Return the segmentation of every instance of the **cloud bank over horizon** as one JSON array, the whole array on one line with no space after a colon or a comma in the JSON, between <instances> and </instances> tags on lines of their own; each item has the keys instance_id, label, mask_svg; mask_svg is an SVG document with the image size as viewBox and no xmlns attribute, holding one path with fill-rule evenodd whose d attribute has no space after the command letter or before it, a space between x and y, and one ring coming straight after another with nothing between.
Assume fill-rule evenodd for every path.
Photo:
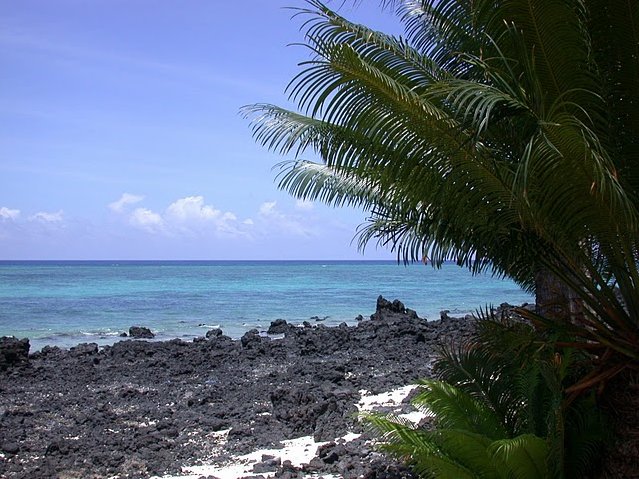
<instances>
[{"instance_id":1,"label":"cloud bank over horizon","mask_svg":"<svg viewBox=\"0 0 639 479\"><path fill-rule=\"evenodd\" d=\"M195 194L174 199L163 207L152 207L153 197L145 194L124 192L117 198L104 204L104 217L85 218L69 215L62 210L52 211L38 211L28 214L18 208L0 205L0 242L4 247L0 259L114 259L311 259L355 259L362 257L351 243L356 226L330 217L331 210L325 207L319 209L313 203L290 199L282 203L278 200L254 202L248 214L222 209L207 201L204 195ZM35 246L48 252L48 256L28 254ZM388 253L383 251L372 258L389 259Z\"/></svg>"},{"instance_id":2,"label":"cloud bank over horizon","mask_svg":"<svg viewBox=\"0 0 639 479\"><path fill-rule=\"evenodd\" d=\"M219 209L211 204L206 204L204 195L196 195L179 198L172 202L161 213L143 206L133 208L129 206L142 202L146 196L123 193L120 199L108 204L109 209L130 225L147 233L178 237L209 236L224 236L232 238L244 237L252 240L276 231L280 234L306 237L313 236L316 231L309 216L314 206L309 202L296 202L294 211L285 213L279 209L277 201L264 201L255 210L252 216L240 219L236 213Z\"/></svg>"}]
</instances>

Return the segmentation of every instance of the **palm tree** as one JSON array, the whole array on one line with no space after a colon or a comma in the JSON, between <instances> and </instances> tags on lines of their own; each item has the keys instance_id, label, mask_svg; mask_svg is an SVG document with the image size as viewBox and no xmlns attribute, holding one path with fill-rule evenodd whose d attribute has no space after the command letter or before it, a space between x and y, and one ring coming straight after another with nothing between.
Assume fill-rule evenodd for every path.
<instances>
[{"instance_id":1,"label":"palm tree","mask_svg":"<svg viewBox=\"0 0 639 479\"><path fill-rule=\"evenodd\" d=\"M296 158L281 165L280 186L298 198L358 206L370 212L370 218L357 234L362 248L372 240L391 246L404 261L427 260L437 266L450 258L476 272L487 270L510 278L537 294L538 313L524 313L541 328L561 329L566 345L588 351L592 366L567 392L569 402L589 388L602 387L614 379L627 391L639 368L639 13L639 2L612 4L599 0L430 0L393 2L406 25L406 38L395 38L350 22L316 0L308 0L309 8L300 9L311 57L288 87L299 112L262 104L246 108L256 140L270 149ZM309 151L319 156L321 163L300 159Z\"/></svg>"},{"instance_id":2,"label":"palm tree","mask_svg":"<svg viewBox=\"0 0 639 479\"><path fill-rule=\"evenodd\" d=\"M476 271L490 269L534 290L536 278L549 272L586 304L579 320L562 322L589 349L622 358L610 374L638 360L639 252L638 165L639 111L626 105L639 105L639 89L634 71L639 71L639 54L626 53L621 41L636 45L632 22L639 19L639 3L628 4L626 14L607 15L597 2L551 0L547 2L502 1L458 2L454 0L410 2L400 8L407 25L408 40L396 39L351 23L315 0L310 0L311 9L298 12L309 17L305 24L307 44L315 55L289 87L303 114L270 105L248 107L257 141L284 154L294 152L298 157L309 149L319 154L324 164L296 161L284 163L280 186L299 198L324 201L332 205L351 204L369 210L372 216L359 235L362 246L373 239L392 246L405 261L428 258L437 265L450 257ZM600 22L611 24L617 22L607 41L592 38ZM567 316L557 313L548 318L557 323ZM605 49L609 65L599 60Z\"/></svg>"}]
</instances>

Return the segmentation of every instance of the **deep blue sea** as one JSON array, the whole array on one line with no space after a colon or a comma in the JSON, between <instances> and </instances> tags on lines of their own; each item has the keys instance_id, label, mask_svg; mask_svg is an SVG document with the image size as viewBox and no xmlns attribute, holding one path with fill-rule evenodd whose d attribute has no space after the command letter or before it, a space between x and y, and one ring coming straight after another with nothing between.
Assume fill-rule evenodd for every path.
<instances>
[{"instance_id":1,"label":"deep blue sea","mask_svg":"<svg viewBox=\"0 0 639 479\"><path fill-rule=\"evenodd\" d=\"M353 325L358 314L368 317L373 311L379 294L391 300L398 298L422 317L438 320L440 311L446 309L453 315L465 315L489 304L532 302L532 297L513 283L487 275L474 277L466 270L449 263L439 270L420 264L405 265L388 261L0 261L0 336L9 335L31 338L32 351L47 345L67 347L83 342L112 343L132 325L147 326L156 333L158 339L180 338L189 339L203 335L213 327L221 327L225 334L237 338L252 328L267 329L271 321L281 318L293 323L301 323L314 317L326 318L323 324L336 325L344 321Z\"/></svg>"}]
</instances>

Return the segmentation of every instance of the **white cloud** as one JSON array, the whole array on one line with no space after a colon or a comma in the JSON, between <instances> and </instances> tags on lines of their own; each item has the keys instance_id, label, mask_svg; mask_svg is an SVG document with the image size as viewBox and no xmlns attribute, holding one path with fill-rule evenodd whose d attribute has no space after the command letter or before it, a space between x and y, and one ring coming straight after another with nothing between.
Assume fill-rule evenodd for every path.
<instances>
[{"instance_id":1,"label":"white cloud","mask_svg":"<svg viewBox=\"0 0 639 479\"><path fill-rule=\"evenodd\" d=\"M1 207L0 210L0 219L3 220L13 220L17 219L20 215L20 210L16 209L12 209L5 207Z\"/></svg>"},{"instance_id":2,"label":"white cloud","mask_svg":"<svg viewBox=\"0 0 639 479\"><path fill-rule=\"evenodd\" d=\"M111 203L107 206L113 211L118 212L122 212L126 205L135 204L143 200L145 196L136 195L128 193L123 193L119 200Z\"/></svg>"},{"instance_id":3,"label":"white cloud","mask_svg":"<svg viewBox=\"0 0 639 479\"><path fill-rule=\"evenodd\" d=\"M131 214L129 220L132 225L150 232L155 232L162 231L164 227L164 221L159 214L146 208L136 208Z\"/></svg>"},{"instance_id":4,"label":"white cloud","mask_svg":"<svg viewBox=\"0 0 639 479\"><path fill-rule=\"evenodd\" d=\"M222 212L209 205L205 205L203 196L191 196L183 198L177 200L167 208L167 215L182 221L202 221L221 218Z\"/></svg>"},{"instance_id":5,"label":"white cloud","mask_svg":"<svg viewBox=\"0 0 639 479\"><path fill-rule=\"evenodd\" d=\"M223 212L210 205L205 204L203 196L191 196L176 200L166 209L165 220L175 228L187 233L193 234L197 232L203 233L211 230L218 233L241 234L235 224L237 217L233 212Z\"/></svg>"},{"instance_id":6,"label":"white cloud","mask_svg":"<svg viewBox=\"0 0 639 479\"><path fill-rule=\"evenodd\" d=\"M315 234L314 228L307 224L308 222L305 218L299 215L292 215L281 212L277 207L277 201L270 201L262 203L259 209L259 216L263 225L272 230L282 233L292 234L298 236L308 237Z\"/></svg>"},{"instance_id":7,"label":"white cloud","mask_svg":"<svg viewBox=\"0 0 639 479\"><path fill-rule=\"evenodd\" d=\"M172 237L207 238L252 238L277 236L308 237L316 236L318 232L316 222L309 213L313 208L312 202L299 201L287 210L281 209L278 201L266 201L260 204L256 215L248 218L239 218L234 212L225 211L207 203L203 195L194 195L180 198L170 203L164 211L154 211L147 208L139 207L127 214L129 224L148 233L160 234ZM120 211L121 207L142 199L134 195L123 194L119 201L113 203L112 209Z\"/></svg>"},{"instance_id":8,"label":"white cloud","mask_svg":"<svg viewBox=\"0 0 639 479\"><path fill-rule=\"evenodd\" d=\"M276 207L277 203L276 201L272 201L270 202L265 202L261 205L259 209L259 213L264 216L268 216L277 215Z\"/></svg>"},{"instance_id":9,"label":"white cloud","mask_svg":"<svg viewBox=\"0 0 639 479\"><path fill-rule=\"evenodd\" d=\"M211 234L219 234L236 236L245 234L238 227L236 214L229 212L225 212L205 203L204 196L189 196L177 200L170 204L163 213L158 213L146 208L137 208L129 214L129 220L130 224L145 231L155 233L162 233L172 236L205 236Z\"/></svg>"},{"instance_id":10,"label":"white cloud","mask_svg":"<svg viewBox=\"0 0 639 479\"><path fill-rule=\"evenodd\" d=\"M44 223L58 223L63 221L63 212L64 211L60 210L56 212L38 212L28 218L32 221L38 221Z\"/></svg>"},{"instance_id":11,"label":"white cloud","mask_svg":"<svg viewBox=\"0 0 639 479\"><path fill-rule=\"evenodd\" d=\"M304 211L312 210L314 207L314 203L310 201L306 200L298 199L295 205L296 209Z\"/></svg>"}]
</instances>

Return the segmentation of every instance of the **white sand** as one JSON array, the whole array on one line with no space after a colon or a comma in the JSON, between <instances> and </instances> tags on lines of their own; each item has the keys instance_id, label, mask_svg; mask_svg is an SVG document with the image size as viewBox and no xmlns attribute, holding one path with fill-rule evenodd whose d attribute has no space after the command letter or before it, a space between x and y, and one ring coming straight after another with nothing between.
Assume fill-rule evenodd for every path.
<instances>
[{"instance_id":1,"label":"white sand","mask_svg":"<svg viewBox=\"0 0 639 479\"><path fill-rule=\"evenodd\" d=\"M365 390L360 390L361 399L357 406L361 412L371 412L377 407L399 407L404 399L418 386L414 385L408 385L396 389L389 392L385 392L377 395L369 395L369 392Z\"/></svg>"},{"instance_id":2,"label":"white sand","mask_svg":"<svg viewBox=\"0 0 639 479\"><path fill-rule=\"evenodd\" d=\"M221 479L234 479L252 473L253 465L261 461L263 455L269 455L281 458L282 462L289 460L295 467L309 462L316 454L317 448L326 443L315 443L312 436L306 436L300 438L282 442L284 446L282 449L269 449L259 450L246 455L237 457L234 463L221 468L206 466L198 466L187 468L187 472L197 474L197 477L204 475L213 475ZM274 475L274 473L262 473L268 477Z\"/></svg>"},{"instance_id":3,"label":"white sand","mask_svg":"<svg viewBox=\"0 0 639 479\"><path fill-rule=\"evenodd\" d=\"M224 465L215 464L200 466L193 466L182 468L186 474L177 476L163 476L163 479L196 479L202 476L212 475L220 479L234 479L248 475L252 475L253 466L262 461L262 456L266 455L280 458L282 462L289 460L293 465L298 467L311 461L316 455L317 449L328 442L315 442L312 436L307 436L281 442L285 446L280 449L266 449L255 451L246 455L235 457L232 463ZM352 440L360 435L350 435L344 436L344 440ZM274 472L260 473L266 477L274 476ZM330 479L330 476L322 475L326 479Z\"/></svg>"},{"instance_id":4,"label":"white sand","mask_svg":"<svg viewBox=\"0 0 639 479\"><path fill-rule=\"evenodd\" d=\"M307 436L281 442L284 447L280 449L266 449L255 451L246 455L234 457L230 464L214 464L199 466L189 466L183 468L184 474L173 476L164 476L154 479L197 479L202 476L212 475L220 479L234 479L253 474L253 466L262 461L262 455L272 456L280 458L282 462L289 460L296 467L309 463L317 454L317 449L328 442L315 442L312 436ZM368 391L360 391L362 397L357 406L360 412L370 412L379 407L400 407L403 400L416 386L410 385L377 395L369 395ZM400 415L416 423L424 416L422 412ZM348 442L358 438L359 434L350 433L335 441L342 440ZM340 479L336 476L323 474L322 477L326 479ZM259 473L267 477L272 477L274 472L269 473ZM219 436L225 436L228 431L220 431ZM309 479L319 477L316 475L307 475Z\"/></svg>"},{"instance_id":5,"label":"white sand","mask_svg":"<svg viewBox=\"0 0 639 479\"><path fill-rule=\"evenodd\" d=\"M367 390L360 391L361 399L357 406L360 412L371 412L380 407L390 408L396 408L396 412L400 412L401 408L402 402L412 391L418 387L417 385L408 385L394 390L376 395L369 395ZM420 410L416 410L409 413L396 414L399 417L405 419L415 424L420 424L418 423L428 415Z\"/></svg>"}]
</instances>

